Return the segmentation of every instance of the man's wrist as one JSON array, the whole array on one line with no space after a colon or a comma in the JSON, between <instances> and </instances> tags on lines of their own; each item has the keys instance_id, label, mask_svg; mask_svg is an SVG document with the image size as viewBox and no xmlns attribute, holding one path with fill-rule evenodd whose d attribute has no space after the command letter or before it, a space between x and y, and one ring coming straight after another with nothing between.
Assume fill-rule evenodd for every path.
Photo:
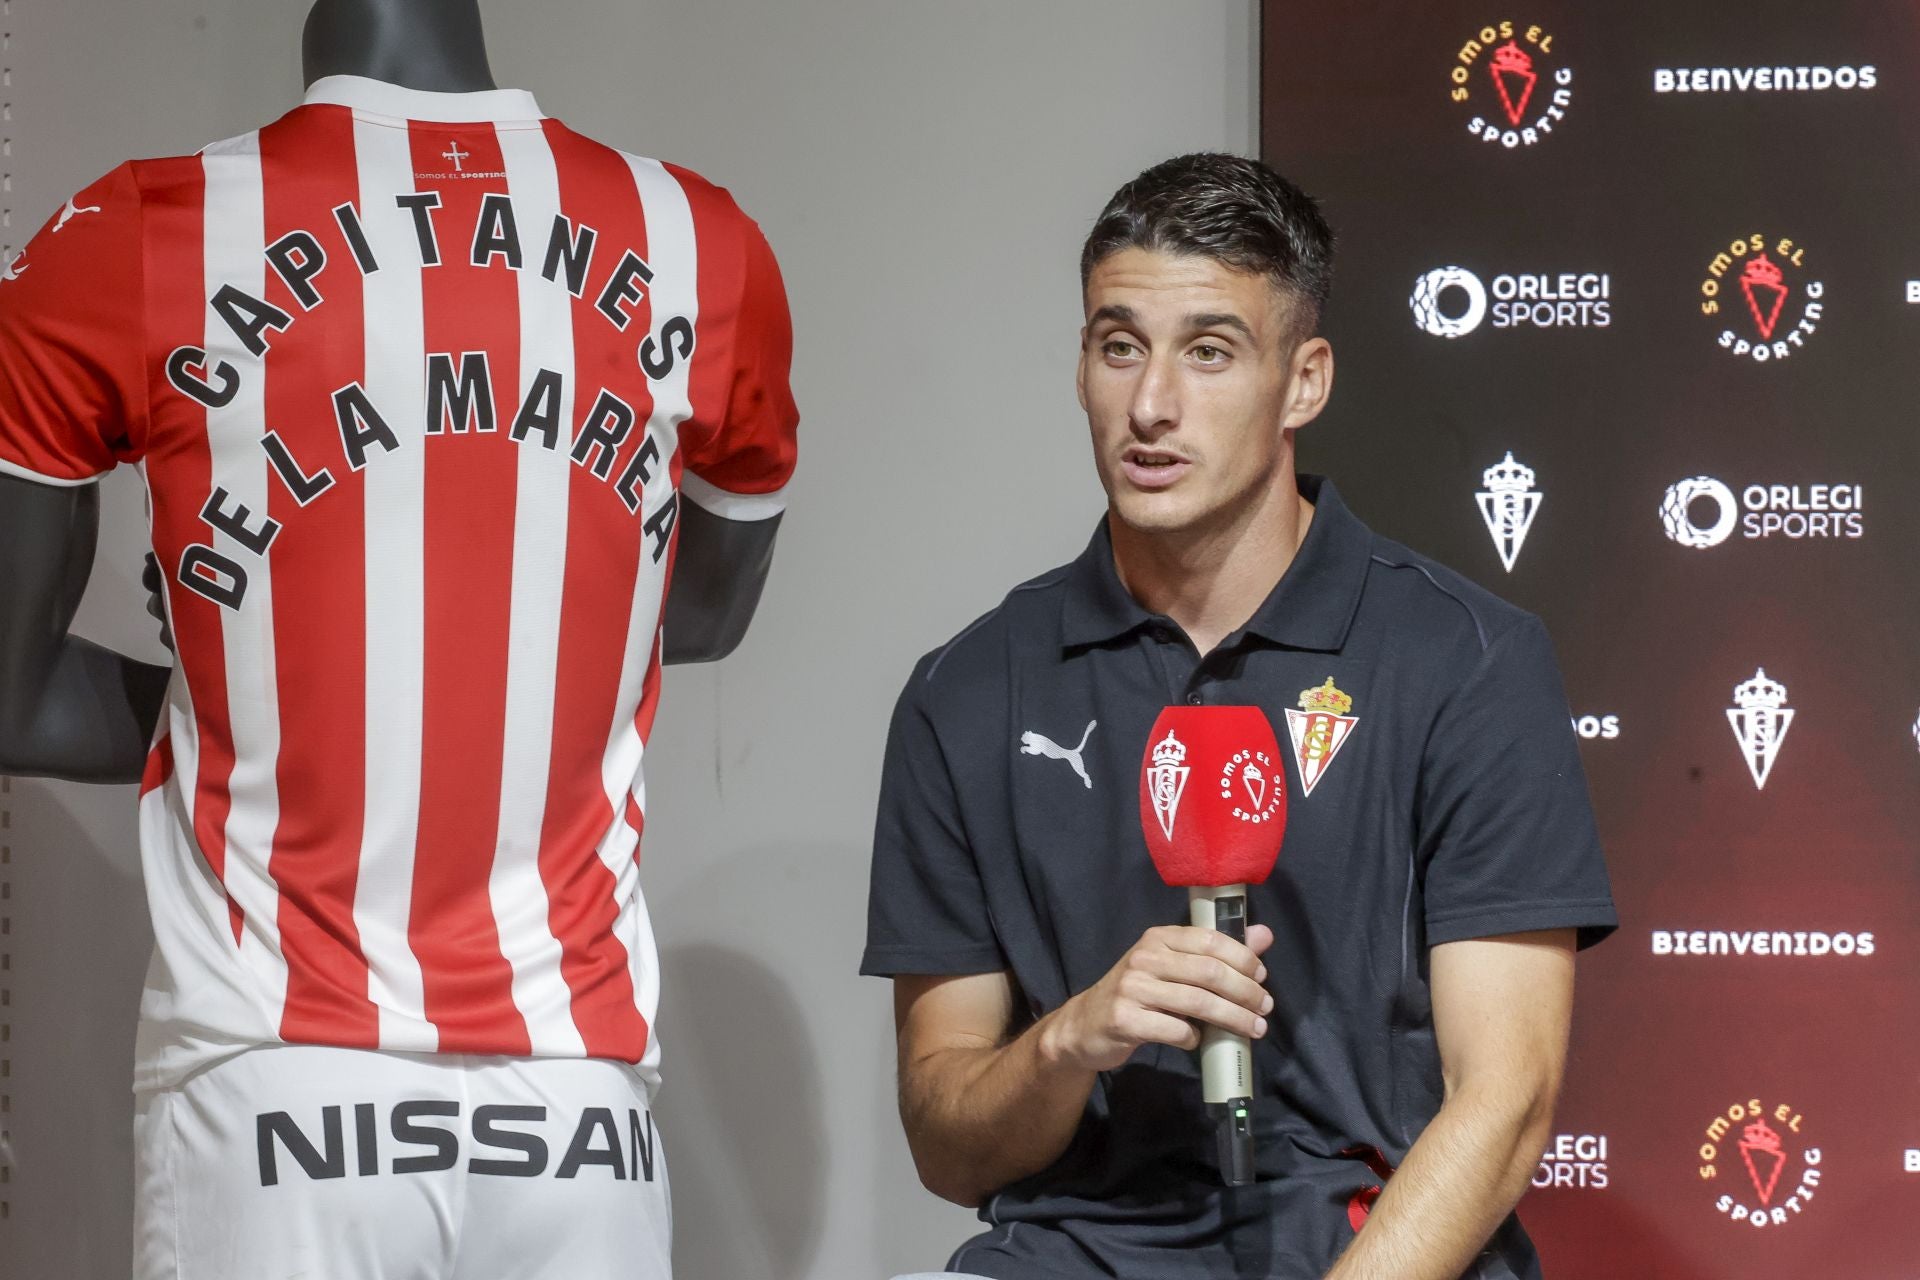
<instances>
[{"instance_id":1,"label":"man's wrist","mask_svg":"<svg viewBox=\"0 0 1920 1280\"><path fill-rule=\"evenodd\" d=\"M1084 1078L1089 1080L1098 1073L1084 1066L1074 1044L1073 1027L1078 996L1038 1019L1032 1031L1034 1055L1039 1070L1047 1076L1057 1078Z\"/></svg>"}]
</instances>

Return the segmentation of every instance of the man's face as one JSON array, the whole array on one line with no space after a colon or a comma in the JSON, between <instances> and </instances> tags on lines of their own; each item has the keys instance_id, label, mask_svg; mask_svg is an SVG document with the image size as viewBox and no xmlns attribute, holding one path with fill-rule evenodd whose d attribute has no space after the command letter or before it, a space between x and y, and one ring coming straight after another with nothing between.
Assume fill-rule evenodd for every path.
<instances>
[{"instance_id":1,"label":"man's face","mask_svg":"<svg viewBox=\"0 0 1920 1280\"><path fill-rule=\"evenodd\" d=\"M1323 339L1294 345L1292 301L1265 276L1238 271L1208 258L1129 248L1103 259L1089 276L1078 384L1080 400L1088 415L1098 471L1114 512L1127 526L1143 533L1193 531L1222 526L1257 503L1283 473L1290 484L1293 457L1287 431L1310 420L1324 403L1331 376L1331 353Z\"/></svg>"}]
</instances>

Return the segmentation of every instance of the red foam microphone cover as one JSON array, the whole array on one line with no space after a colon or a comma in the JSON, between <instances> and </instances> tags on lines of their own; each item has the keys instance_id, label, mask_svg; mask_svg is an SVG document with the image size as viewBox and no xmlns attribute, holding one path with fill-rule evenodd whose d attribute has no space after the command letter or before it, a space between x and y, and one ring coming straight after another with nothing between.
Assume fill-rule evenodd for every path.
<instances>
[{"instance_id":1,"label":"red foam microphone cover","mask_svg":"<svg viewBox=\"0 0 1920 1280\"><path fill-rule=\"evenodd\" d=\"M1283 840L1287 809L1285 769L1273 727L1261 708L1249 706L1167 706L1155 721L1141 766L1140 816L1150 854L1163 881L1176 886L1215 886L1261 883L1271 874Z\"/></svg>"}]
</instances>

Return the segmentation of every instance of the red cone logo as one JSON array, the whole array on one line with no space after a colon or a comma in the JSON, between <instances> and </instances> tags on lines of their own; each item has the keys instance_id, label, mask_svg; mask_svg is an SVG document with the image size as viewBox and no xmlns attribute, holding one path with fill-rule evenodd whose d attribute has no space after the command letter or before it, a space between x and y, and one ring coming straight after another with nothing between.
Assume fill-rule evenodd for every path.
<instances>
[{"instance_id":1,"label":"red cone logo","mask_svg":"<svg viewBox=\"0 0 1920 1280\"><path fill-rule=\"evenodd\" d=\"M1759 363L1782 361L1801 351L1817 331L1824 312L1824 283L1809 277L1806 248L1793 239L1755 234L1734 239L1711 259L1700 285L1701 311L1718 326L1718 344L1727 353Z\"/></svg>"},{"instance_id":2,"label":"red cone logo","mask_svg":"<svg viewBox=\"0 0 1920 1280\"><path fill-rule=\"evenodd\" d=\"M1740 1154L1762 1205L1771 1205L1786 1160L1781 1137L1762 1119L1747 1126L1739 1143Z\"/></svg>"},{"instance_id":3,"label":"red cone logo","mask_svg":"<svg viewBox=\"0 0 1920 1280\"><path fill-rule=\"evenodd\" d=\"M1732 1105L1707 1124L1698 1152L1698 1177L1719 1193L1713 1207L1730 1222L1751 1230L1787 1227L1811 1211L1820 1191L1824 1169L1821 1148L1807 1144L1805 1117L1787 1103L1774 1104L1755 1098Z\"/></svg>"},{"instance_id":4,"label":"red cone logo","mask_svg":"<svg viewBox=\"0 0 1920 1280\"><path fill-rule=\"evenodd\" d=\"M1496 51L1489 61L1489 69L1509 123L1517 127L1523 122L1527 105L1538 79L1534 71L1532 58L1513 41L1509 40Z\"/></svg>"},{"instance_id":5,"label":"red cone logo","mask_svg":"<svg viewBox=\"0 0 1920 1280\"><path fill-rule=\"evenodd\" d=\"M1770 340L1788 292L1784 282L1784 273L1762 253L1748 260L1741 277L1741 287L1762 340Z\"/></svg>"},{"instance_id":6,"label":"red cone logo","mask_svg":"<svg viewBox=\"0 0 1920 1280\"><path fill-rule=\"evenodd\" d=\"M1573 71L1559 59L1553 34L1540 26L1504 21L1487 24L1473 33L1457 48L1449 74L1449 98L1467 109L1467 132L1474 138L1508 150L1532 148L1545 141L1560 127L1573 100Z\"/></svg>"}]
</instances>

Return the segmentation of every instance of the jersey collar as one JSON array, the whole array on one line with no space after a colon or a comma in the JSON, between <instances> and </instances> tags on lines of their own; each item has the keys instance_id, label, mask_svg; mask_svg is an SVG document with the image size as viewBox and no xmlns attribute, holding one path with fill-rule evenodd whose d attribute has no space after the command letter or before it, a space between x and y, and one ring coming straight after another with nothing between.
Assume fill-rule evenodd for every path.
<instances>
[{"instance_id":1,"label":"jersey collar","mask_svg":"<svg viewBox=\"0 0 1920 1280\"><path fill-rule=\"evenodd\" d=\"M1243 628L1222 642L1225 648L1247 633L1287 647L1333 652L1342 648L1356 612L1372 554L1372 533L1345 506L1331 481L1319 475L1298 476L1299 493L1315 506L1308 532L1286 573ZM1104 518L1086 550L1069 569L1063 603L1062 644L1067 648L1102 643L1164 620L1146 610L1125 590L1115 567L1108 524Z\"/></svg>"},{"instance_id":2,"label":"jersey collar","mask_svg":"<svg viewBox=\"0 0 1920 1280\"><path fill-rule=\"evenodd\" d=\"M309 105L321 104L345 106L365 113L398 119L440 123L505 122L536 120L545 118L533 96L525 91L503 89L462 93L451 93L416 90L371 78L348 75L332 75L317 80L308 88L303 102Z\"/></svg>"}]
</instances>

